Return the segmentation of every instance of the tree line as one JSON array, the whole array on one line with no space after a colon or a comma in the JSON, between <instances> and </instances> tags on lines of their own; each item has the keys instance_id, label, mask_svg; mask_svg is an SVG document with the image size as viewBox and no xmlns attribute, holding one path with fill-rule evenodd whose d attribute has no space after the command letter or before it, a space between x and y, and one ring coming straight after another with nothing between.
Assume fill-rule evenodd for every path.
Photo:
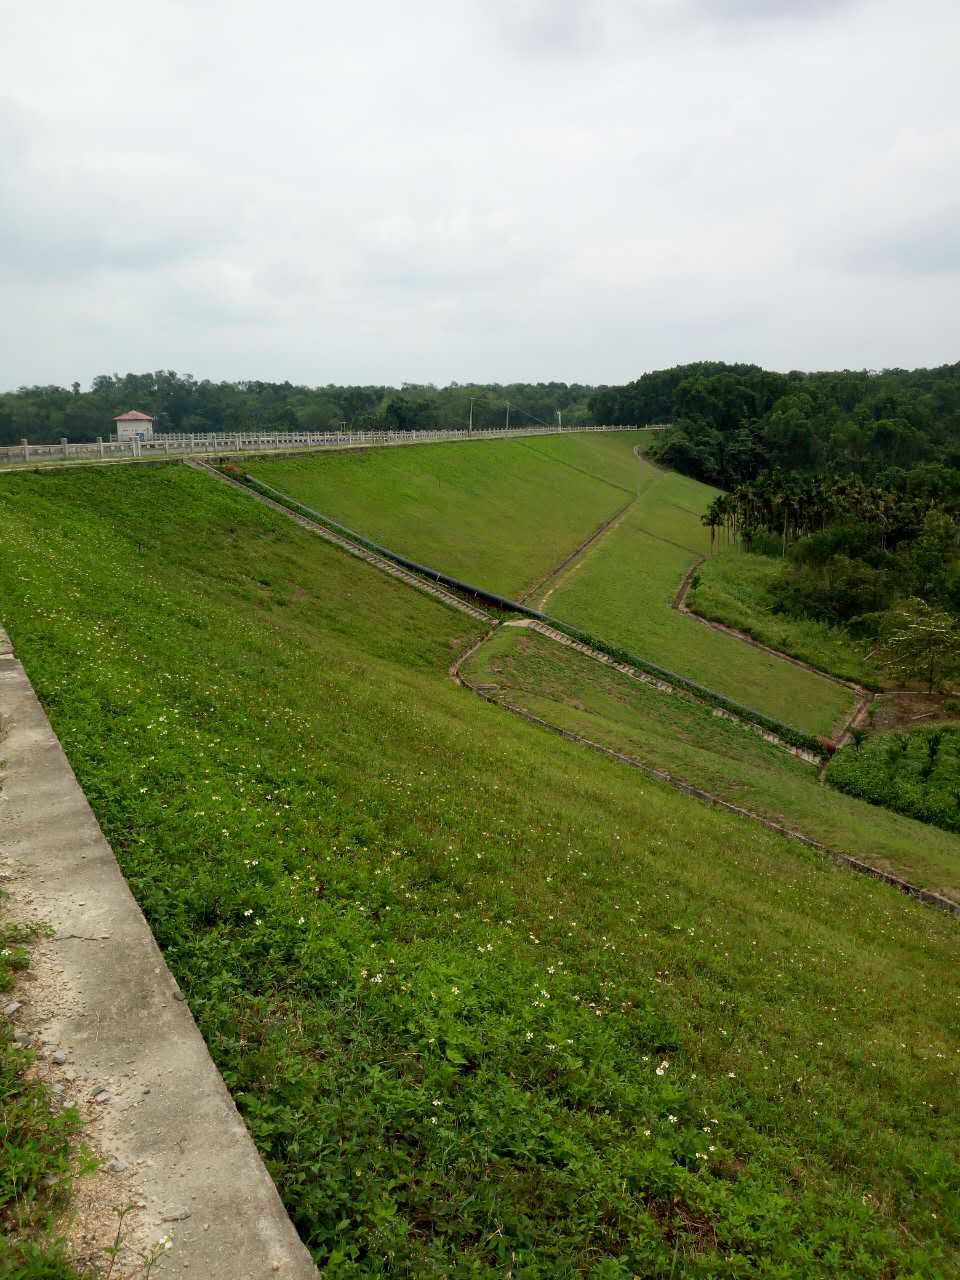
<instances>
[{"instance_id":1,"label":"tree line","mask_svg":"<svg viewBox=\"0 0 960 1280\"><path fill-rule=\"evenodd\" d=\"M248 381L216 382L163 370L149 373L100 375L86 391L76 381L70 386L25 386L0 395L0 444L57 442L62 436L78 442L111 435L114 416L132 409L153 414L163 432L207 433L212 432L325 430L343 425L358 429L385 428L408 430L466 426L472 415L475 428L504 427L509 417L511 425L555 424L558 409L567 423L591 423L588 400L595 388L581 384L547 383L419 385L304 386L287 382Z\"/></svg>"},{"instance_id":2,"label":"tree line","mask_svg":"<svg viewBox=\"0 0 960 1280\"><path fill-rule=\"evenodd\" d=\"M774 373L754 365L701 362L648 373L626 386L597 389L589 403L596 420L613 424L671 422L674 428L653 449L660 462L711 484L730 489L767 471L848 473L898 489L908 473L918 472L909 483L924 486L932 469L960 470L960 363L932 369Z\"/></svg>"}]
</instances>

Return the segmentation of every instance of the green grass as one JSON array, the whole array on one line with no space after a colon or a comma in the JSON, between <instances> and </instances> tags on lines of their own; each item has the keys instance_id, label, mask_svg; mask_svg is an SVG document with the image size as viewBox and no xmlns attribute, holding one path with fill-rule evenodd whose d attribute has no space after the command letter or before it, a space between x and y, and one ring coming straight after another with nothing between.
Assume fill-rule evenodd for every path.
<instances>
[{"instance_id":1,"label":"green grass","mask_svg":"<svg viewBox=\"0 0 960 1280\"><path fill-rule=\"evenodd\" d=\"M24 474L0 479L0 613L293 1217L327 1277L633 1277L932 1277L957 1275L960 1244L956 922L731 816L708 809L621 766L536 730L451 684L449 660L476 634L465 618L367 568L242 494L183 467Z\"/></svg>"},{"instance_id":2,"label":"green grass","mask_svg":"<svg viewBox=\"0 0 960 1280\"><path fill-rule=\"evenodd\" d=\"M699 517L715 491L683 476L657 470L639 459L641 496L616 527L542 597L542 607L554 616L766 714L810 733L829 736L854 705L854 695L843 687L715 631L670 608L685 573L698 557L709 552L709 536Z\"/></svg>"},{"instance_id":3,"label":"green grass","mask_svg":"<svg viewBox=\"0 0 960 1280\"><path fill-rule=\"evenodd\" d=\"M532 586L629 500L637 479L632 448L644 439L642 433L612 433L417 446L251 462L249 470L255 477L391 549L476 586L513 597Z\"/></svg>"},{"instance_id":4,"label":"green grass","mask_svg":"<svg viewBox=\"0 0 960 1280\"><path fill-rule=\"evenodd\" d=\"M960 902L960 840L820 785L815 769L731 720L714 716L710 708L677 695L666 695L532 631L505 626L471 658L464 671L472 683L497 685L496 697L523 708L557 726L634 757L724 799L779 822L825 844L922 887L931 888Z\"/></svg>"},{"instance_id":5,"label":"green grass","mask_svg":"<svg viewBox=\"0 0 960 1280\"><path fill-rule=\"evenodd\" d=\"M55 1231L56 1216L63 1209L73 1177L82 1164L75 1148L80 1120L74 1108L61 1108L52 1102L47 1088L31 1074L32 1051L17 1044L12 1037L13 1028L4 1017L4 1026L0 1033L0 1276L20 1280L79 1280L79 1275L66 1256ZM42 928L16 925L0 920L0 1000L4 1006L21 994L16 981L29 966L29 944L44 932ZM2 789L2 763L0 759L0 785Z\"/></svg>"},{"instance_id":6,"label":"green grass","mask_svg":"<svg viewBox=\"0 0 960 1280\"><path fill-rule=\"evenodd\" d=\"M908 732L879 734L868 737L860 746L850 745L834 755L827 772L827 779L832 785L849 794L952 832L960 832L960 724L916 727Z\"/></svg>"},{"instance_id":7,"label":"green grass","mask_svg":"<svg viewBox=\"0 0 960 1280\"><path fill-rule=\"evenodd\" d=\"M769 586L783 572L783 561L777 557L734 551L728 551L706 561L697 572L697 580L687 599L689 608L705 617L746 632L761 643L779 650L839 677L879 687L883 682L882 674L868 656L868 646L855 640L845 630L806 618L800 619L772 612Z\"/></svg>"}]
</instances>

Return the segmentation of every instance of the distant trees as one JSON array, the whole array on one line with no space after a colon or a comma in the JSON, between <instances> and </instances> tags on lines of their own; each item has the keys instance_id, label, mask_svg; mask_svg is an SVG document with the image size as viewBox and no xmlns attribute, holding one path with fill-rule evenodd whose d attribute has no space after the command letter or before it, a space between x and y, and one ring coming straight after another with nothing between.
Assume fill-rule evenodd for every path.
<instances>
[{"instance_id":1,"label":"distant trees","mask_svg":"<svg viewBox=\"0 0 960 1280\"><path fill-rule=\"evenodd\" d=\"M589 402L597 420L613 423L668 421L673 425L652 444L650 456L663 464L723 489L704 515L713 548L731 545L781 554L784 569L769 587L770 606L776 611L845 626L865 637L883 638L885 658L906 677L937 681L953 660L960 615L960 363L932 369L777 374L745 364L697 363L646 374L625 386L600 389Z\"/></svg>"},{"instance_id":2,"label":"distant trees","mask_svg":"<svg viewBox=\"0 0 960 1280\"><path fill-rule=\"evenodd\" d=\"M595 420L612 424L671 422L674 429L654 445L652 453L664 464L727 489L771 470L806 472L851 472L870 482L883 482L888 474L908 475L916 468L932 464L960 472L960 363L935 369L779 374L751 365L702 362L652 372L625 386L600 388L589 401Z\"/></svg>"},{"instance_id":3,"label":"distant trees","mask_svg":"<svg viewBox=\"0 0 960 1280\"><path fill-rule=\"evenodd\" d=\"M782 574L768 586L770 602L775 611L853 628L865 637L889 631L887 611L909 596L952 616L960 615L960 564L958 560L960 492L950 484L925 486L923 495L864 483L855 476L821 476L773 471L717 496L703 517L714 546L735 544L744 548L778 552L786 558ZM924 630L915 618L911 634Z\"/></svg>"},{"instance_id":4,"label":"distant trees","mask_svg":"<svg viewBox=\"0 0 960 1280\"><path fill-rule=\"evenodd\" d=\"M773 470L717 496L702 519L715 538L722 529L731 540L741 539L749 546L760 533L779 537L783 555L789 543L834 526L851 524L868 530L879 551L895 548L902 541L915 539L912 565L932 578L943 565L943 558L955 547L957 536L956 517L960 512L960 491L947 484L939 497L916 495L862 482L857 476L826 476Z\"/></svg>"},{"instance_id":5,"label":"distant trees","mask_svg":"<svg viewBox=\"0 0 960 1280\"><path fill-rule=\"evenodd\" d=\"M467 425L471 399L476 427L504 427L509 404L512 425L554 423L556 410L562 410L565 422L591 422L587 401L594 388L580 384L550 383L497 385L454 384L440 388L427 384L405 384L399 388L380 386L309 386L253 380L217 383L163 369L150 373L99 375L85 393L75 381L70 387L30 386L0 395L0 444L17 443L22 437L34 442L54 441L65 435L76 441L109 434L114 416L133 407L157 416L160 431L197 432L251 430L322 430L343 422L359 428L388 427L404 430Z\"/></svg>"}]
</instances>

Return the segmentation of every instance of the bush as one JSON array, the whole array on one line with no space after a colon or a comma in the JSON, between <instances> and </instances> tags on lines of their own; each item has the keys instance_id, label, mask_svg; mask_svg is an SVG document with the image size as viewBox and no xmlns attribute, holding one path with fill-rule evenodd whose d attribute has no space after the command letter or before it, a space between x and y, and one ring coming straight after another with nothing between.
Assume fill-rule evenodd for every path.
<instances>
[{"instance_id":1,"label":"bush","mask_svg":"<svg viewBox=\"0 0 960 1280\"><path fill-rule=\"evenodd\" d=\"M833 758L826 772L827 781L841 790L876 804L950 831L960 832L960 727L948 726L919 727L908 733L883 734L843 748Z\"/></svg>"},{"instance_id":2,"label":"bush","mask_svg":"<svg viewBox=\"0 0 960 1280\"><path fill-rule=\"evenodd\" d=\"M774 609L795 616L807 616L835 625L842 625L855 618L882 611L890 604L890 584L883 572L870 567L866 562L839 555L821 563L800 561L788 564L781 579L771 583L770 592Z\"/></svg>"}]
</instances>

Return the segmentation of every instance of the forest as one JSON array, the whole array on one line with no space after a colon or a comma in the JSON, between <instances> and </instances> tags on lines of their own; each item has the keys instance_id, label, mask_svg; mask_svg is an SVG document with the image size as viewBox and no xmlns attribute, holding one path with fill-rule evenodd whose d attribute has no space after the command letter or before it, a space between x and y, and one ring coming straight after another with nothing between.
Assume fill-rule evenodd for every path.
<instances>
[{"instance_id":1,"label":"forest","mask_svg":"<svg viewBox=\"0 0 960 1280\"><path fill-rule=\"evenodd\" d=\"M960 363L933 369L775 373L747 364L697 363L649 373L622 387L598 389L589 402L595 420L612 424L670 422L674 429L656 452L662 463L720 488L732 489L766 471L854 474L865 481L916 493L958 480L941 472L960 470Z\"/></svg>"},{"instance_id":2,"label":"forest","mask_svg":"<svg viewBox=\"0 0 960 1280\"><path fill-rule=\"evenodd\" d=\"M653 443L650 456L662 464L723 489L704 516L713 542L782 557L784 569L769 583L767 604L772 613L830 624L870 642L889 669L905 678L923 675L930 688L960 671L960 363L931 370L778 374L750 365L697 364L649 374L624 387L597 391L591 402L593 412L612 422L669 420L673 426Z\"/></svg>"},{"instance_id":3,"label":"forest","mask_svg":"<svg viewBox=\"0 0 960 1280\"><path fill-rule=\"evenodd\" d=\"M57 442L62 436L76 442L110 436L113 416L133 408L156 416L160 432L198 432L323 430L343 424L358 429L383 427L404 430L467 426L472 412L476 428L504 427L509 419L513 425L554 424L558 409L568 423L590 421L587 401L593 387L555 382L531 384L451 384L442 388L424 384L308 387L287 382L248 381L216 382L170 371L98 376L86 392L77 381L68 388L53 385L24 387L0 395L0 444Z\"/></svg>"}]
</instances>

